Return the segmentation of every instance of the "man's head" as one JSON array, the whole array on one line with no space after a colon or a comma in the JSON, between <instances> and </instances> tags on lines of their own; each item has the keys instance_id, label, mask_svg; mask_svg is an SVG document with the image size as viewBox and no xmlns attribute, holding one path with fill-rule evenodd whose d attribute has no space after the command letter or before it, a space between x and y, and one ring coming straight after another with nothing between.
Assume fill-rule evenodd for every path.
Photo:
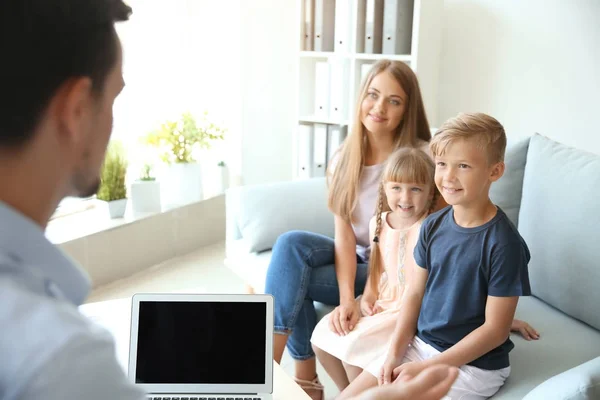
<instances>
[{"instance_id":1,"label":"man's head","mask_svg":"<svg viewBox=\"0 0 600 400\"><path fill-rule=\"evenodd\" d=\"M99 184L99 171L112 128L112 107L114 100L123 87L121 46L114 27L115 22L127 20L132 10L120 0L1 0L0 5L0 52L3 60L0 65L0 151L5 159L19 157L30 159L34 157L41 175L49 170L59 171L61 196L68 195L88 196L96 192ZM54 165L43 165L54 161Z\"/></svg>"},{"instance_id":2,"label":"man's head","mask_svg":"<svg viewBox=\"0 0 600 400\"><path fill-rule=\"evenodd\" d=\"M435 182L447 203L452 205L467 206L476 205L489 200L489 189L491 184L502 176L505 167L503 162L506 145L506 136L503 126L495 119L488 115L480 113L462 113L457 116L446 121L440 128L430 143L430 147L435 158L436 166Z\"/></svg>"}]
</instances>

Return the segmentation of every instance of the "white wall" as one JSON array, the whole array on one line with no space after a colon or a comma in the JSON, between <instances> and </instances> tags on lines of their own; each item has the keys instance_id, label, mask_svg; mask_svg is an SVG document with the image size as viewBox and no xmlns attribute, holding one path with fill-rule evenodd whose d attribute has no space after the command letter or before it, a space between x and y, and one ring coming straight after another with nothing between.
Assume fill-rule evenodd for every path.
<instances>
[{"instance_id":1,"label":"white wall","mask_svg":"<svg viewBox=\"0 0 600 400\"><path fill-rule=\"evenodd\" d=\"M241 128L242 144L242 183L246 185L286 180L292 179L292 141L295 115L296 95L295 91L297 75L297 33L296 2L289 0L241 0L241 49L242 121Z\"/></svg>"},{"instance_id":2,"label":"white wall","mask_svg":"<svg viewBox=\"0 0 600 400\"><path fill-rule=\"evenodd\" d=\"M440 79L437 127L444 120L455 115L460 111L479 111L491 114L503 123L511 140L538 132L563 143L600 154L600 134L597 123L600 111L600 0L501 0L445 0L444 27L440 73Z\"/></svg>"}]
</instances>

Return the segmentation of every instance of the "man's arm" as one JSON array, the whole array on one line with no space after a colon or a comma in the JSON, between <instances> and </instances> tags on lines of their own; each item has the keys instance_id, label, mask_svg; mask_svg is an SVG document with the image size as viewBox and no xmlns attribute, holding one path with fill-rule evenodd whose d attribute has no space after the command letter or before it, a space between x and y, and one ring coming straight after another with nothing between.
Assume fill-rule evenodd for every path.
<instances>
[{"instance_id":1,"label":"man's arm","mask_svg":"<svg viewBox=\"0 0 600 400\"><path fill-rule=\"evenodd\" d=\"M92 338L86 335L80 335L70 340L66 345L59 349L51 359L39 369L16 398L25 400L34 399L60 400L69 399L104 400L146 400L145 394L128 381L123 369L119 365L115 356L115 348L111 338L107 335L104 339Z\"/></svg>"}]
</instances>

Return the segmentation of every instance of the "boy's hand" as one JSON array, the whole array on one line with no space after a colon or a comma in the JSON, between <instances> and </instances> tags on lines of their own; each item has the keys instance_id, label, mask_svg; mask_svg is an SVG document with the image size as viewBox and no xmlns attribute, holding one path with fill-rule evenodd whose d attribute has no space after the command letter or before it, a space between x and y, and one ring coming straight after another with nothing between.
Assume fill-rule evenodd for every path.
<instances>
[{"instance_id":1,"label":"boy's hand","mask_svg":"<svg viewBox=\"0 0 600 400\"><path fill-rule=\"evenodd\" d=\"M394 368L392 375L392 379L396 382L408 381L418 375L422 371L428 367L428 365L422 362L408 362Z\"/></svg>"},{"instance_id":2,"label":"boy's hand","mask_svg":"<svg viewBox=\"0 0 600 400\"><path fill-rule=\"evenodd\" d=\"M386 360L382 366L379 374L378 381L378 385L383 385L391 383L394 380L393 375L394 369L399 366L404 356L394 356L388 353Z\"/></svg>"},{"instance_id":3,"label":"boy's hand","mask_svg":"<svg viewBox=\"0 0 600 400\"><path fill-rule=\"evenodd\" d=\"M372 316L381 311L380 307L376 305L376 300L377 300L375 295L366 293L361 297L360 304L362 315L368 316Z\"/></svg>"},{"instance_id":4,"label":"boy's hand","mask_svg":"<svg viewBox=\"0 0 600 400\"><path fill-rule=\"evenodd\" d=\"M420 374L409 381L399 384L387 385L370 389L354 400L438 400L442 398L447 394L458 375L458 368L441 365L435 365L424 370Z\"/></svg>"},{"instance_id":5,"label":"boy's hand","mask_svg":"<svg viewBox=\"0 0 600 400\"><path fill-rule=\"evenodd\" d=\"M341 304L334 309L329 318L329 328L338 335L343 336L347 335L351 331L353 330L360 316L360 311L358 303L354 300Z\"/></svg>"},{"instance_id":6,"label":"boy's hand","mask_svg":"<svg viewBox=\"0 0 600 400\"><path fill-rule=\"evenodd\" d=\"M511 326L511 331L515 332L519 332L527 341L534 340L538 340L540 336L538 332L530 325L526 322L518 319L514 319Z\"/></svg>"}]
</instances>

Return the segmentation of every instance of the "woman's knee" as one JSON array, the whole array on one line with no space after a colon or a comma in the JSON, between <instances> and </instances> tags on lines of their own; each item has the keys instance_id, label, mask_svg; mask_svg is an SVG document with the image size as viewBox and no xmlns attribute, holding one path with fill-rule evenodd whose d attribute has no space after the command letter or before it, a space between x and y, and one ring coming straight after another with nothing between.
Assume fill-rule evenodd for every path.
<instances>
[{"instance_id":1,"label":"woman's knee","mask_svg":"<svg viewBox=\"0 0 600 400\"><path fill-rule=\"evenodd\" d=\"M292 230L294 231L289 231L280 235L275 242L273 250L296 250L300 248L305 247L310 243L311 238L314 234L304 231L296 230Z\"/></svg>"}]
</instances>

